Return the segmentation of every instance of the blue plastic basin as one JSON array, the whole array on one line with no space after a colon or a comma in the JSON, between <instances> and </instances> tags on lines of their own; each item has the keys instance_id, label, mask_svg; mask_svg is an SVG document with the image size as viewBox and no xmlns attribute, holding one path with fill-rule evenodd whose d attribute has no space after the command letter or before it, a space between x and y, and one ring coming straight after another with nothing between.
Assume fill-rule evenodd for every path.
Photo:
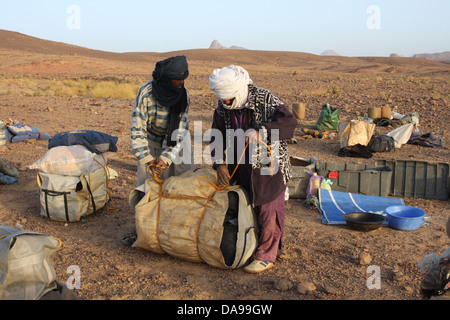
<instances>
[{"instance_id":1,"label":"blue plastic basin","mask_svg":"<svg viewBox=\"0 0 450 320\"><path fill-rule=\"evenodd\" d=\"M389 225L393 228L398 230L409 231L415 230L419 228L424 221L423 217L424 218L426 214L424 210L415 207L409 206L390 206L384 209L385 211Z\"/></svg>"}]
</instances>

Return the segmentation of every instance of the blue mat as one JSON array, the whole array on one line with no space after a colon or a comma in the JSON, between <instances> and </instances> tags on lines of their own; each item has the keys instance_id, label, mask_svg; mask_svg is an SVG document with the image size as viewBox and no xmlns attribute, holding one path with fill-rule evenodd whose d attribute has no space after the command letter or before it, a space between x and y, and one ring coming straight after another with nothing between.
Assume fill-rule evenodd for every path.
<instances>
[{"instance_id":1,"label":"blue mat","mask_svg":"<svg viewBox=\"0 0 450 320\"><path fill-rule=\"evenodd\" d=\"M323 189L318 189L319 210L323 223L328 224L344 224L347 222L342 218L342 214L354 212L369 212L382 214L386 207L396 205L404 205L403 199L386 197L374 196L359 194L335 191Z\"/></svg>"}]
</instances>

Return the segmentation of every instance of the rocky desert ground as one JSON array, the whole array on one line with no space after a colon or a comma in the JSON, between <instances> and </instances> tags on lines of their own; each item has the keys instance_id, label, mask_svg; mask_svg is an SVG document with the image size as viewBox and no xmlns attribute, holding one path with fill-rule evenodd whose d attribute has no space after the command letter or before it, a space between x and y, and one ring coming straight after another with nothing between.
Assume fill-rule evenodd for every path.
<instances>
[{"instance_id":1,"label":"rocky desert ground","mask_svg":"<svg viewBox=\"0 0 450 320\"><path fill-rule=\"evenodd\" d=\"M187 56L190 66L190 75L185 84L191 94L190 122L201 121L203 130L210 127L216 101L208 86L208 77L212 70L231 64L240 65L248 70L255 85L269 89L291 107L295 103L305 103L307 116L300 120L295 137L299 143L288 145L291 155L331 162L368 163L383 159L395 159L437 162L449 162L448 144L443 148L429 148L416 145L405 145L393 152L375 153L372 159L338 157L339 140L304 137L301 128L312 128L319 116L321 106L326 103L339 108L341 120L352 120L364 115L370 106L390 106L402 114L418 112L421 131L439 134L448 141L450 134L450 64L417 58L322 57L304 53L237 50L192 50L163 53L130 53L118 54L91 50L42 40L2 31L0 45L0 120L10 119L25 123L53 136L59 132L82 129L99 131L118 137L118 151L107 154L110 167L117 171L119 177L109 182L114 210L87 216L85 222L64 223L52 221L40 215L39 190L36 180L37 171L26 168L46 153L48 141L36 140L8 144L0 149L0 156L7 164L20 170L19 184L0 185L0 224L41 232L58 238L63 242L54 262L58 280L64 284L69 277L68 268L73 265L80 266L82 286L74 291L82 300L264 300L290 301L303 300L423 300L419 290L423 276L416 264L425 256L432 252L440 254L448 248L450 241L445 231L445 225L450 213L449 200L404 198L405 204L425 209L428 223L414 231L401 231L386 227L370 232L361 232L342 226L322 224L318 210L307 209L303 199L289 199L287 203L284 249L273 269L259 275L248 274L241 270L222 270L200 263L190 263L172 257L139 250L122 243L122 238L135 230L134 213L128 203L128 195L135 186L136 162L130 150L130 124L133 96L94 95L87 84L82 91L64 90L77 87L84 81L130 84L132 90L150 79L155 63L169 56L183 54ZM371 258L368 264L378 266L381 271L381 287L374 289L367 288L368 265L363 256ZM376 133L392 131L394 124L389 127L376 127Z\"/></svg>"}]
</instances>

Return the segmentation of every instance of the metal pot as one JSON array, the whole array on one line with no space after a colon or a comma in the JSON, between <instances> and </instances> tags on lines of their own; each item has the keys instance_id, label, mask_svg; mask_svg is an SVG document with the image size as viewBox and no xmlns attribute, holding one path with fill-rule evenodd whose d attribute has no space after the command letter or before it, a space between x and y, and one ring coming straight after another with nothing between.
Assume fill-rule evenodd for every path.
<instances>
[{"instance_id":1,"label":"metal pot","mask_svg":"<svg viewBox=\"0 0 450 320\"><path fill-rule=\"evenodd\" d=\"M348 213L341 216L346 221L347 225L353 229L363 231L368 231L375 230L381 227L383 223L387 218L379 214L367 212L355 212L351 213Z\"/></svg>"}]
</instances>

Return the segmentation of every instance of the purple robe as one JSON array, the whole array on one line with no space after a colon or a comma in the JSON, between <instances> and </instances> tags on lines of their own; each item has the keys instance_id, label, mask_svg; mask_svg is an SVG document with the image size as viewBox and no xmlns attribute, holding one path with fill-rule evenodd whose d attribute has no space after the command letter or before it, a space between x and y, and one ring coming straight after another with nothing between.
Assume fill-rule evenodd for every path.
<instances>
[{"instance_id":1,"label":"purple robe","mask_svg":"<svg viewBox=\"0 0 450 320\"><path fill-rule=\"evenodd\" d=\"M253 169L249 159L249 153L247 149L243 163L241 162L231 181L240 185L248 191L252 200L260 229L259 245L255 255L255 259L270 262L275 262L277 256L278 250L282 248L284 227L285 207L284 198L286 187L283 181L281 171L272 176L264 175L260 175L260 169ZM265 127L269 128L280 129L280 139L287 139L292 137L295 128L297 124L296 120L285 106L280 105L272 118L271 124ZM229 110L232 129L242 129L244 132L249 129L258 129L253 127L253 111L245 108L240 110ZM224 135L225 127L222 117L215 113L212 127L221 130ZM241 155L236 154L237 150L235 151L233 164L237 163ZM231 175L236 165L228 166Z\"/></svg>"}]
</instances>

